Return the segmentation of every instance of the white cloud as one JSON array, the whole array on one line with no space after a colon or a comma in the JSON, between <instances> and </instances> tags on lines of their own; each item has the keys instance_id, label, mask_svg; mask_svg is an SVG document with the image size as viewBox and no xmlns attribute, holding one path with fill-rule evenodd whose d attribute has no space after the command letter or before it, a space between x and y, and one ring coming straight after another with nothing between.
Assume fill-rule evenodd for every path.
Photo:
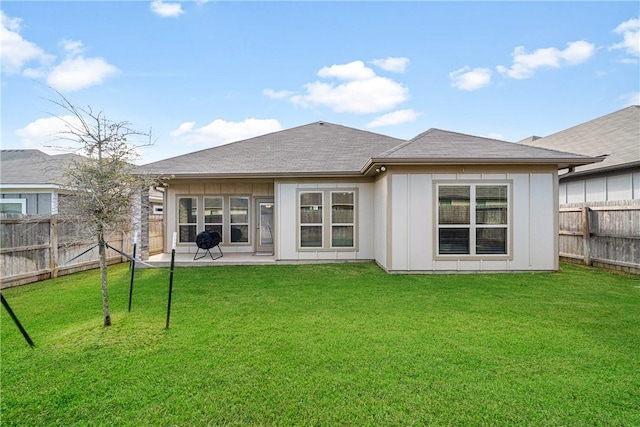
<instances>
[{"instance_id":1,"label":"white cloud","mask_svg":"<svg viewBox=\"0 0 640 427\"><path fill-rule=\"evenodd\" d=\"M630 92L632 93L628 93L621 95L618 99L622 102L624 107L630 106L633 105L640 105L640 92Z\"/></svg>"},{"instance_id":2,"label":"white cloud","mask_svg":"<svg viewBox=\"0 0 640 427\"><path fill-rule=\"evenodd\" d=\"M414 121L421 115L417 112L411 109L404 109L395 111L376 118L367 124L366 127L371 128L375 128L385 126L391 126Z\"/></svg>"},{"instance_id":3,"label":"white cloud","mask_svg":"<svg viewBox=\"0 0 640 427\"><path fill-rule=\"evenodd\" d=\"M545 67L550 68L557 68L567 65L576 65L586 61L593 56L595 49L594 45L585 41L577 41L566 44L568 45L563 51L553 47L538 49L532 53L527 53L523 46L516 47L512 53L513 61L511 68L500 66L496 67L499 72L515 79L524 79L532 77L536 69Z\"/></svg>"},{"instance_id":4,"label":"white cloud","mask_svg":"<svg viewBox=\"0 0 640 427\"><path fill-rule=\"evenodd\" d=\"M296 93L291 91L285 90L277 91L270 89L265 89L261 92L270 98L275 99L284 99L289 97L295 94Z\"/></svg>"},{"instance_id":5,"label":"white cloud","mask_svg":"<svg viewBox=\"0 0 640 427\"><path fill-rule=\"evenodd\" d=\"M640 18L633 18L620 24L614 31L614 32L623 36L623 41L612 46L611 49L624 49L628 55L640 56Z\"/></svg>"},{"instance_id":6,"label":"white cloud","mask_svg":"<svg viewBox=\"0 0 640 427\"><path fill-rule=\"evenodd\" d=\"M249 118L239 122L233 122L217 119L206 125L199 128L195 128L195 122L187 122L183 123L175 130L170 133L173 136L179 136L181 141L191 144L200 144L210 146L216 146L282 130L282 125L275 119L261 119Z\"/></svg>"},{"instance_id":7,"label":"white cloud","mask_svg":"<svg viewBox=\"0 0 640 427\"><path fill-rule=\"evenodd\" d=\"M316 74L320 77L329 78L335 78L348 81L359 80L368 80L376 76L375 72L370 68L366 67L362 61L354 61L348 64L334 65L328 67L324 67Z\"/></svg>"},{"instance_id":8,"label":"white cloud","mask_svg":"<svg viewBox=\"0 0 640 427\"><path fill-rule=\"evenodd\" d=\"M184 13L181 4L177 3L168 3L161 0L153 0L150 6L151 10L156 14L162 17L178 17Z\"/></svg>"},{"instance_id":9,"label":"white cloud","mask_svg":"<svg viewBox=\"0 0 640 427\"><path fill-rule=\"evenodd\" d=\"M88 58L79 57L72 59L68 59L55 66L48 75L46 79L47 84L60 91L75 91L103 83L105 79L117 73L118 69L101 58Z\"/></svg>"},{"instance_id":10,"label":"white cloud","mask_svg":"<svg viewBox=\"0 0 640 427\"><path fill-rule=\"evenodd\" d=\"M37 149L52 154L60 154L60 150L53 147L63 147L71 145L73 142L60 140L62 133L68 129L65 122L73 126L80 125L77 117L70 115L65 115L37 119L31 122L24 127L15 131L15 134L21 139L21 143L27 148Z\"/></svg>"},{"instance_id":11,"label":"white cloud","mask_svg":"<svg viewBox=\"0 0 640 427\"><path fill-rule=\"evenodd\" d=\"M305 108L318 106L331 108L335 112L343 112L361 114L378 113L390 110L408 99L408 89L400 83L390 79L378 76L371 68L366 67L362 61L355 61L345 64L340 64L324 67L317 73L319 77L339 79L343 82L332 82L316 81L303 85L305 93L295 93L287 91L273 91L269 89L263 90L264 94L273 98L288 99L291 103Z\"/></svg>"},{"instance_id":12,"label":"white cloud","mask_svg":"<svg viewBox=\"0 0 640 427\"><path fill-rule=\"evenodd\" d=\"M193 122L184 122L176 129L170 132L170 136L176 137L187 133L191 131L194 127L196 123L197 122L191 121Z\"/></svg>"},{"instance_id":13,"label":"white cloud","mask_svg":"<svg viewBox=\"0 0 640 427\"><path fill-rule=\"evenodd\" d=\"M399 73L404 73L409 63L409 59L405 57L390 57L383 59L376 59L371 61L371 63L387 71Z\"/></svg>"},{"instance_id":14,"label":"white cloud","mask_svg":"<svg viewBox=\"0 0 640 427\"><path fill-rule=\"evenodd\" d=\"M488 68L476 68L472 69L467 66L449 73L450 81L451 79L451 86L463 90L471 91L479 89L488 85L491 80L491 70Z\"/></svg>"},{"instance_id":15,"label":"white cloud","mask_svg":"<svg viewBox=\"0 0 640 427\"><path fill-rule=\"evenodd\" d=\"M54 58L32 42L25 40L20 34L20 25L22 20L19 18L10 18L0 9L0 43L2 48L0 50L0 62L2 71L9 74L20 73L25 65L33 61L37 61L41 64L46 64L52 61Z\"/></svg>"},{"instance_id":16,"label":"white cloud","mask_svg":"<svg viewBox=\"0 0 640 427\"><path fill-rule=\"evenodd\" d=\"M84 46L82 42L68 39L63 39L59 44L62 48L62 49L66 51L68 56L74 57L80 54L84 51Z\"/></svg>"}]
</instances>

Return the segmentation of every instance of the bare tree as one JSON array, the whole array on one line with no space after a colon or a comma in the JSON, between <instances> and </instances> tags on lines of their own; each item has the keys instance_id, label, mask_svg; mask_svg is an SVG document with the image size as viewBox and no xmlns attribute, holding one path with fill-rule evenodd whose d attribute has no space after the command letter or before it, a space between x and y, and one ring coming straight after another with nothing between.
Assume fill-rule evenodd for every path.
<instances>
[{"instance_id":1,"label":"bare tree","mask_svg":"<svg viewBox=\"0 0 640 427\"><path fill-rule=\"evenodd\" d=\"M65 212L72 212L78 225L76 232L81 239L89 237L96 240L99 252L104 327L111 325L108 294L107 267L107 237L113 232L129 226L132 221L134 199L156 182L152 177L135 175L133 161L139 157L138 149L143 146L151 145L151 132L145 133L132 129L129 122L115 122L108 119L102 111L96 112L90 107L80 109L59 93L61 100L52 102L66 111L65 116L56 115L64 124L65 130L59 133L58 139L72 144L64 149L83 154L70 161L63 177L63 185L69 190L73 191L73 196L65 198Z\"/></svg>"}]
</instances>

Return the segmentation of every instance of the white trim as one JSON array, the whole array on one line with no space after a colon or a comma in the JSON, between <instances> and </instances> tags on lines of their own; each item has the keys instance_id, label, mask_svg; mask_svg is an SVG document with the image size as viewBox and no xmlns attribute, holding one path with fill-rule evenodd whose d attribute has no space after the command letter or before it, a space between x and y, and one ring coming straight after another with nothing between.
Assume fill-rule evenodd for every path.
<instances>
[{"instance_id":1,"label":"white trim","mask_svg":"<svg viewBox=\"0 0 640 427\"><path fill-rule=\"evenodd\" d=\"M0 200L0 204L20 204L21 206L21 214L26 214L26 199L23 198L19 199L5 198L1 198Z\"/></svg>"}]
</instances>

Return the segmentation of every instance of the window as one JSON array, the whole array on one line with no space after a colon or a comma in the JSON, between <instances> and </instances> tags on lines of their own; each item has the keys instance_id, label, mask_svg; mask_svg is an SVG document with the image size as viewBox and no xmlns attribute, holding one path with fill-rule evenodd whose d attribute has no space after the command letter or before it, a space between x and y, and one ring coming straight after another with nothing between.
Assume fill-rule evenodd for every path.
<instances>
[{"instance_id":1,"label":"window","mask_svg":"<svg viewBox=\"0 0 640 427\"><path fill-rule=\"evenodd\" d=\"M222 238L223 234L223 197L204 197L204 229L207 231L217 232Z\"/></svg>"},{"instance_id":2,"label":"window","mask_svg":"<svg viewBox=\"0 0 640 427\"><path fill-rule=\"evenodd\" d=\"M195 242L197 227L197 198L193 197L180 197L178 200L178 226L179 242Z\"/></svg>"},{"instance_id":3,"label":"window","mask_svg":"<svg viewBox=\"0 0 640 427\"><path fill-rule=\"evenodd\" d=\"M509 186L505 184L498 184L494 185L482 184L456 185L440 184L437 187L438 200L437 219L437 242L439 255L468 255L472 256L481 255L508 255L508 248L509 223L508 218L508 198Z\"/></svg>"},{"instance_id":4,"label":"window","mask_svg":"<svg viewBox=\"0 0 640 427\"><path fill-rule=\"evenodd\" d=\"M229 216L231 243L248 243L249 239L249 199L246 197L229 197L229 203L230 207Z\"/></svg>"},{"instance_id":5,"label":"window","mask_svg":"<svg viewBox=\"0 0 640 427\"><path fill-rule=\"evenodd\" d=\"M6 198L4 199L0 199L0 213L7 214L26 214L26 199L14 199Z\"/></svg>"},{"instance_id":6,"label":"window","mask_svg":"<svg viewBox=\"0 0 640 427\"><path fill-rule=\"evenodd\" d=\"M354 203L354 192L331 192L331 247L354 247L354 230L355 226Z\"/></svg>"},{"instance_id":7,"label":"window","mask_svg":"<svg viewBox=\"0 0 640 427\"><path fill-rule=\"evenodd\" d=\"M323 246L323 192L300 192L300 247L307 248L319 248Z\"/></svg>"},{"instance_id":8,"label":"window","mask_svg":"<svg viewBox=\"0 0 640 427\"><path fill-rule=\"evenodd\" d=\"M299 248L304 249L339 250L354 250L356 246L356 204L357 194L355 190L329 190L301 191L299 195Z\"/></svg>"}]
</instances>

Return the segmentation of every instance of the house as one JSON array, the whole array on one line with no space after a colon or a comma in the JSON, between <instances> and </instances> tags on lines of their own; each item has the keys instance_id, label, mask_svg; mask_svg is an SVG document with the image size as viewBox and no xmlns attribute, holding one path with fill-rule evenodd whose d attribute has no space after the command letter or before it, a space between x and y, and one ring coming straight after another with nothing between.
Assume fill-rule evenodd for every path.
<instances>
[{"instance_id":1,"label":"house","mask_svg":"<svg viewBox=\"0 0 640 427\"><path fill-rule=\"evenodd\" d=\"M317 122L289 129L160 161L139 167L138 172L172 177L165 190L165 248L171 248L174 231L177 236L176 253L194 253L196 235L205 229L221 233L224 253L272 253L275 260L283 262L341 261L374 260L388 272L550 271L558 268L557 220L558 202L558 170L596 162L601 159L435 129L431 129L408 141L325 122Z\"/></svg>"},{"instance_id":2,"label":"house","mask_svg":"<svg viewBox=\"0 0 640 427\"><path fill-rule=\"evenodd\" d=\"M0 213L11 214L21 214L47 216L58 214L60 198L70 194L70 190L65 190L61 184L64 172L72 161L83 157L75 154L68 154L50 155L35 149L11 149L9 150L0 150ZM161 191L153 188L149 191L150 213L157 214L162 214L163 195Z\"/></svg>"},{"instance_id":3,"label":"house","mask_svg":"<svg viewBox=\"0 0 640 427\"><path fill-rule=\"evenodd\" d=\"M592 156L607 155L603 162L573 167L559 176L559 204L607 201L640 200L640 106L634 105L545 137L532 137L519 142L530 146L558 150Z\"/></svg>"},{"instance_id":4,"label":"house","mask_svg":"<svg viewBox=\"0 0 640 427\"><path fill-rule=\"evenodd\" d=\"M60 179L67 165L76 155L72 154L50 155L35 149L25 150L0 150L0 213L38 215L47 216L58 213L59 197L67 194L60 185Z\"/></svg>"}]
</instances>

